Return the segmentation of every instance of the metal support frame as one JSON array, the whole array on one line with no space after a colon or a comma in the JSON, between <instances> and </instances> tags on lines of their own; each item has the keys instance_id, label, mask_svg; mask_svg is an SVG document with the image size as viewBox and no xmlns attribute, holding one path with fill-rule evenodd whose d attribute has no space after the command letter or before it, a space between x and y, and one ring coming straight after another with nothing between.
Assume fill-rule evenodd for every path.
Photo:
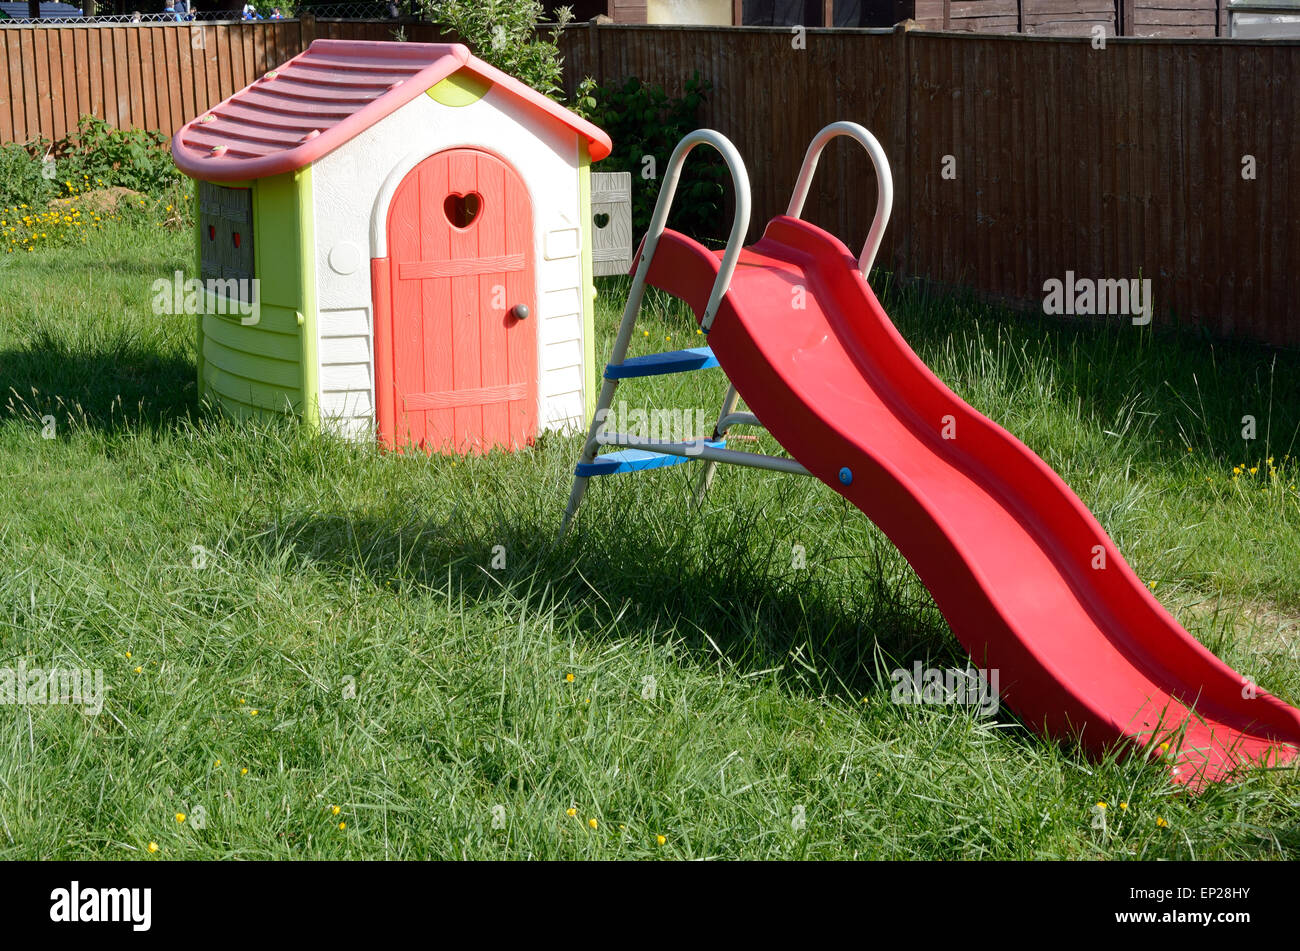
<instances>
[{"instance_id":1,"label":"metal support frame","mask_svg":"<svg viewBox=\"0 0 1300 951\"><path fill-rule=\"evenodd\" d=\"M643 298L648 270L665 227L686 155L698 144L707 144L719 152L727 165L735 188L735 216L715 281L701 320L701 328L708 334L729 286L748 230L751 208L750 186L744 162L732 143L719 133L704 128L683 137L672 154L642 248L608 366L623 365ZM697 502L707 493L719 462L794 474L810 475L806 467L790 459L705 445L722 439L733 425L762 426L756 415L735 410L739 395L734 385L729 386L722 403L711 439L672 443L604 431L604 424L619 380L605 376L579 464L591 464L602 445L614 445L700 460L706 462L696 489ZM860 124L842 121L823 127L808 147L786 214L799 218L824 146L834 137L847 136L860 143L871 157L878 179L877 211L857 264L865 279L877 253L892 209L893 187L888 160L877 139ZM579 507L591 476L575 476L560 532L563 537Z\"/></svg>"},{"instance_id":2,"label":"metal support frame","mask_svg":"<svg viewBox=\"0 0 1300 951\"><path fill-rule=\"evenodd\" d=\"M715 463L720 462L793 474L810 474L802 465L790 459L757 453L745 452L707 445L707 440L701 439L680 443L656 441L630 434L607 434L602 440L602 445L613 445L693 459L700 459Z\"/></svg>"},{"instance_id":3,"label":"metal support frame","mask_svg":"<svg viewBox=\"0 0 1300 951\"><path fill-rule=\"evenodd\" d=\"M735 215L724 254L701 323L702 329L708 333L721 301L729 286L749 225L751 209L750 185L744 162L735 146L724 136L712 130L701 129L687 135L678 144L669 161L648 230L642 245L639 262L633 277L609 364L618 365L624 362L634 326L643 300L648 270L664 230L686 156L697 145L708 144L721 154L730 172L735 192ZM591 464L601 444L601 432L619 381L605 376L579 464ZM565 533L582 500L590 477L576 475L561 527L561 536ZM630 447L675 454L685 454L667 451L667 444L649 443Z\"/></svg>"}]
</instances>

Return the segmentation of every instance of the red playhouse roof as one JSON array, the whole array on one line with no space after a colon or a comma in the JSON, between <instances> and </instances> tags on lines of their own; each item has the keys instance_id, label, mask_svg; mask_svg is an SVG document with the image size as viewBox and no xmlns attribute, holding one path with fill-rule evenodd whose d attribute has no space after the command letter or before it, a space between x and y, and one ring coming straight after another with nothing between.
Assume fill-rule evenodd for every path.
<instances>
[{"instance_id":1,"label":"red playhouse roof","mask_svg":"<svg viewBox=\"0 0 1300 951\"><path fill-rule=\"evenodd\" d=\"M592 162L609 155L612 143L605 132L515 79L473 56L465 45L331 40L317 39L304 51L182 127L173 138L172 153L177 166L190 177L213 181L249 180L299 169L324 156L459 69L464 68L586 139Z\"/></svg>"}]
</instances>

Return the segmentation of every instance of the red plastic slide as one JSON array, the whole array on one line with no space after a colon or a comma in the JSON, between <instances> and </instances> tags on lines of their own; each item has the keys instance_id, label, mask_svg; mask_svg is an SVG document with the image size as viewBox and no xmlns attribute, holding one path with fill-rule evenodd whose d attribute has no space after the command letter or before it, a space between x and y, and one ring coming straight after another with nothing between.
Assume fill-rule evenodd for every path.
<instances>
[{"instance_id":1,"label":"red plastic slide","mask_svg":"<svg viewBox=\"0 0 1300 951\"><path fill-rule=\"evenodd\" d=\"M708 339L714 353L750 408L791 455L878 524L909 561L978 667L999 670L1001 700L1035 728L1098 753L1124 739L1166 759L1173 779L1193 785L1224 778L1240 765L1289 761L1300 745L1300 712L1253 685L1210 653L1172 618L1127 564L1098 522L1066 484L1023 443L959 399L922 363L895 329L843 244L814 225L784 215L771 221L761 241L744 251ZM666 230L649 269L648 282L686 300L701 315L719 265L719 257L683 235Z\"/></svg>"}]
</instances>

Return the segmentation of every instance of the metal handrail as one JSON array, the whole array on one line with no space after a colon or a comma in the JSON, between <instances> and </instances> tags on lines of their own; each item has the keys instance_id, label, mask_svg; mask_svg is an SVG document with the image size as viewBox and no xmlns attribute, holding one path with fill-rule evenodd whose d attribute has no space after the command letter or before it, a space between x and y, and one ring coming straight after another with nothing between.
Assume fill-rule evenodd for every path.
<instances>
[{"instance_id":1,"label":"metal handrail","mask_svg":"<svg viewBox=\"0 0 1300 951\"><path fill-rule=\"evenodd\" d=\"M709 331L721 301L729 286L749 226L751 207L750 183L742 157L728 138L713 130L701 129L688 134L679 142L671 156L642 248L640 264L632 287L638 291L642 288L649 263L664 229L686 155L698 144L708 144L721 154L731 174L735 191L735 215L719 270L700 324L705 333Z\"/></svg>"},{"instance_id":2,"label":"metal handrail","mask_svg":"<svg viewBox=\"0 0 1300 951\"><path fill-rule=\"evenodd\" d=\"M839 136L848 136L862 145L872 160L878 180L878 193L875 217L858 260L859 269L865 279L879 249L892 210L893 198L893 181L888 160L878 140L862 125L846 121L838 121L825 127L814 137L807 150L786 214L799 219L823 149L830 140Z\"/></svg>"},{"instance_id":3,"label":"metal handrail","mask_svg":"<svg viewBox=\"0 0 1300 951\"><path fill-rule=\"evenodd\" d=\"M729 169L735 190L735 215L728 240L701 323L702 329L708 332L732 277L748 229L751 209L750 184L743 160L733 144L724 136L712 130L701 129L687 135L679 142L670 158L649 227L643 242L638 265L634 273L626 303L608 364L619 365L624 362L632 333L642 302L651 261L664 230L684 159L691 149L700 144L709 144L721 154ZM579 464L591 464L601 445L599 434L619 380L605 375ZM566 532L585 492L589 477L576 475L561 526L561 537ZM648 451L675 454L674 450L658 443L644 446ZM712 449L698 454L703 458L722 459ZM724 413L734 409L734 403Z\"/></svg>"}]
</instances>

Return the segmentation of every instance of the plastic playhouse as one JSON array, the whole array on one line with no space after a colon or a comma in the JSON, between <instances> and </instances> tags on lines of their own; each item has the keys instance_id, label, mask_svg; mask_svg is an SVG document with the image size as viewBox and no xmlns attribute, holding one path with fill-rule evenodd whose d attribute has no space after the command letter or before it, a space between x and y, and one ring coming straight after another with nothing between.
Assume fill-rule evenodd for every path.
<instances>
[{"instance_id":1,"label":"plastic playhouse","mask_svg":"<svg viewBox=\"0 0 1300 951\"><path fill-rule=\"evenodd\" d=\"M610 141L601 130L470 54L463 45L316 40L308 49L178 130L171 147L178 167L197 182L196 266L203 281L250 280L258 293L256 321L241 320L221 307L205 307L198 326L199 390L237 415L295 412L307 423L394 446L459 451L526 445L540 429L580 426L595 404L590 163L609 155Z\"/></svg>"},{"instance_id":2,"label":"plastic playhouse","mask_svg":"<svg viewBox=\"0 0 1300 951\"><path fill-rule=\"evenodd\" d=\"M750 216L750 186L742 157L725 137L705 129L683 138L670 160L652 221L639 252L629 297L574 479L563 526L569 527L592 478L702 460L698 494L706 492L718 462L817 477L871 518L906 556L976 665L999 672L1002 700L1037 731L1081 744L1096 755L1121 742L1162 759L1174 780L1192 786L1229 777L1242 766L1291 761L1300 745L1300 712L1262 690L1218 659L1178 624L1134 573L1097 520L1058 475L1018 439L961 400L921 362L887 317L866 279L892 210L892 180L885 152L866 128L843 121L822 129L807 149L786 213L770 220L760 241L743 247ZM619 385L637 378L718 368L730 379L712 437L686 442L655 441L641 434L608 432L605 414ZM869 152L878 180L876 214L863 248L856 257L835 237L799 218L822 150L837 136L849 136ZM683 161L699 143L719 149L732 175L736 211L726 249L714 252L665 226ZM709 342L707 347L625 358L647 283L689 302ZM791 458L728 449L727 434L734 426L765 427ZM737 411L740 396L752 412Z\"/></svg>"}]
</instances>

